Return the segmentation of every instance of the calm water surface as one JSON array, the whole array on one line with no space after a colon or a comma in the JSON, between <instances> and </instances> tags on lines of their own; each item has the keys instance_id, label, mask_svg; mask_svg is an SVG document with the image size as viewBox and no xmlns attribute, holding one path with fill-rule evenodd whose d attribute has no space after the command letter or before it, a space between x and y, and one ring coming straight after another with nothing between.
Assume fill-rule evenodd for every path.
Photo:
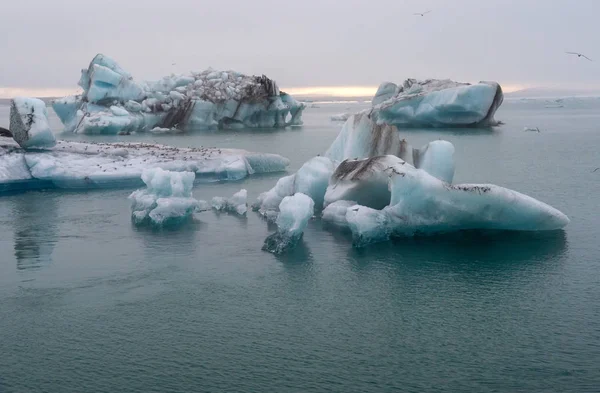
<instances>
[{"instance_id":1,"label":"calm water surface","mask_svg":"<svg viewBox=\"0 0 600 393\"><path fill-rule=\"evenodd\" d=\"M0 392L472 392L591 392L600 390L600 239L599 218L600 171L591 172L600 165L600 100L569 100L563 108L544 108L544 101L507 101L496 116L507 124L493 130L402 130L402 136L416 146L441 137L456 145L457 182L489 182L516 189L544 201L565 212L573 220L565 231L542 233L467 234L415 239L403 239L354 250L349 235L324 228L320 220L312 220L299 247L284 257L261 252L262 241L274 229L252 212L245 218L205 211L178 230L152 230L131 225L128 196L132 189L83 192L39 191L0 197ZM342 125L328 121L331 114L358 110L366 105L343 103L306 109L304 128L277 131L235 131L168 136L83 137L65 134L60 137L97 141L140 140L183 146L218 146L279 153L291 159L290 172L329 146ZM241 188L248 188L250 201L274 184L281 174L255 176L240 182L196 185L194 196L200 199L230 195ZM7 126L8 107L0 107L0 126ZM540 127L541 133L522 132L524 126ZM52 123L58 131L61 125L53 114Z\"/></svg>"}]
</instances>

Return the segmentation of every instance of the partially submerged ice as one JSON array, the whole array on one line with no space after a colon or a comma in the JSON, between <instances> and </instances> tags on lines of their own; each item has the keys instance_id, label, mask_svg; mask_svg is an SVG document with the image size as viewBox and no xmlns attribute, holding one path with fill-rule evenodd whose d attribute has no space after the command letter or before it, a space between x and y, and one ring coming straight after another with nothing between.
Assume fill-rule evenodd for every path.
<instances>
[{"instance_id":1,"label":"partially submerged ice","mask_svg":"<svg viewBox=\"0 0 600 393\"><path fill-rule=\"evenodd\" d=\"M297 193L292 196L286 196L281 202L279 206L279 214L276 221L277 227L277 231L266 239L263 246L263 250L277 254L282 253L295 247L302 237L305 229L314 213L314 202L310 197L302 193Z\"/></svg>"},{"instance_id":2,"label":"partially submerged ice","mask_svg":"<svg viewBox=\"0 0 600 393\"><path fill-rule=\"evenodd\" d=\"M218 211L222 211L235 213L239 215L245 215L247 211L247 189L241 189L230 198L218 197L214 197L211 202L213 208Z\"/></svg>"},{"instance_id":3,"label":"partially submerged ice","mask_svg":"<svg viewBox=\"0 0 600 393\"><path fill-rule=\"evenodd\" d=\"M269 128L302 125L301 117L304 105L280 90L275 82L265 76L249 76L233 71L218 71L211 69L188 75L172 75L155 82L138 82L109 57L98 54L82 72L79 85L83 90L83 94L54 100L52 106L65 127L65 131L80 133L124 134L132 132L168 129L205 129L254 127Z\"/></svg>"},{"instance_id":4,"label":"partially submerged ice","mask_svg":"<svg viewBox=\"0 0 600 393\"><path fill-rule=\"evenodd\" d=\"M329 180L334 170L335 166L334 162L327 157L318 156L309 160L294 174L281 178L271 190L261 193L253 205L253 209L259 211L262 215L271 220L275 218L281 202L287 196L291 196L297 193L301 193L310 197L318 208L322 208Z\"/></svg>"},{"instance_id":5,"label":"partially submerged ice","mask_svg":"<svg viewBox=\"0 0 600 393\"><path fill-rule=\"evenodd\" d=\"M11 100L10 113L10 131L15 141L22 147L26 149L31 148L44 148L54 146L56 142L55 137L49 125L46 105L41 99L22 97L18 97Z\"/></svg>"},{"instance_id":6,"label":"partially submerged ice","mask_svg":"<svg viewBox=\"0 0 600 393\"><path fill-rule=\"evenodd\" d=\"M316 157L306 162L298 172L280 179L272 189L260 195L254 207L268 217L277 217L277 206L286 197L299 191L299 186L311 193L316 206L323 204L322 218L325 222L348 228L352 231L355 245L359 246L387 239L391 236L407 236L476 229L535 231L561 229L569 223L568 217L551 206L515 191L489 184L453 184L455 170L454 147L450 142L441 140L433 141L420 148L412 148L405 140L401 140L396 126L381 124L368 112L361 112L350 117L323 157ZM327 175L328 181L323 194L324 179Z\"/></svg>"},{"instance_id":7,"label":"partially submerged ice","mask_svg":"<svg viewBox=\"0 0 600 393\"><path fill-rule=\"evenodd\" d=\"M157 168L180 172L185 171L194 172L198 182L229 181L239 180L255 173L284 171L290 161L280 155L264 153L255 153L237 149L199 148L181 148L155 144L139 143L88 143L64 141L58 141L54 147L42 150L29 151L21 149L11 138L0 138L0 192L34 188L56 188L79 189L133 187L142 185L141 175L145 169Z\"/></svg>"},{"instance_id":8,"label":"partially submerged ice","mask_svg":"<svg viewBox=\"0 0 600 393\"><path fill-rule=\"evenodd\" d=\"M192 197L192 189L195 177L194 172L180 172L166 171L158 168L143 171L141 178L146 185L145 189L135 191L129 197L132 203L132 220L137 225L150 224L160 226L178 224L190 217L194 211L202 210L203 204Z\"/></svg>"},{"instance_id":9,"label":"partially submerged ice","mask_svg":"<svg viewBox=\"0 0 600 393\"><path fill-rule=\"evenodd\" d=\"M491 126L499 124L494 118L495 113L503 101L503 93L500 85L495 82L481 82L474 84L456 82L449 80L441 80L431 79L420 81L413 79L406 79L402 85L386 82L381 84L372 101L372 108L368 111L378 124L390 124L398 127L421 126L443 127L456 126Z\"/></svg>"}]
</instances>

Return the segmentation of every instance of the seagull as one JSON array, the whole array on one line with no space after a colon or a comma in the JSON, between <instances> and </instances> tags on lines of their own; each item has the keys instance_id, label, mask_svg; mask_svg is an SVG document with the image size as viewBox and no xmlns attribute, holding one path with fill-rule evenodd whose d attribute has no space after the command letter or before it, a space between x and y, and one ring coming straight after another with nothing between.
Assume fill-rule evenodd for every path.
<instances>
[{"instance_id":1,"label":"seagull","mask_svg":"<svg viewBox=\"0 0 600 393\"><path fill-rule=\"evenodd\" d=\"M586 59L590 61L592 61L591 59L584 55L580 53L574 52L568 52L568 51L564 53L568 54L575 55L580 58L580 57L584 57Z\"/></svg>"},{"instance_id":2,"label":"seagull","mask_svg":"<svg viewBox=\"0 0 600 393\"><path fill-rule=\"evenodd\" d=\"M592 171L592 173L597 171L600 170L600 167L595 169Z\"/></svg>"},{"instance_id":3,"label":"seagull","mask_svg":"<svg viewBox=\"0 0 600 393\"><path fill-rule=\"evenodd\" d=\"M412 15L419 15L423 17L424 15L431 12L431 10L428 10L428 11L421 13L415 13Z\"/></svg>"},{"instance_id":4,"label":"seagull","mask_svg":"<svg viewBox=\"0 0 600 393\"><path fill-rule=\"evenodd\" d=\"M532 131L540 133L541 132L539 128L537 127L534 128L526 127L525 126L524 131Z\"/></svg>"}]
</instances>

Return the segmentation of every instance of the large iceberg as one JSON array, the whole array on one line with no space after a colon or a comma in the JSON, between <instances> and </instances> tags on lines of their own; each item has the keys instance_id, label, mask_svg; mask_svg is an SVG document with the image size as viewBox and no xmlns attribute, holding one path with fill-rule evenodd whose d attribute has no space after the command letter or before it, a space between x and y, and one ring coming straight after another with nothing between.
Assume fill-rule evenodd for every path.
<instances>
[{"instance_id":1,"label":"large iceberg","mask_svg":"<svg viewBox=\"0 0 600 393\"><path fill-rule=\"evenodd\" d=\"M480 82L476 84L463 83L446 80L429 79L424 81L419 81L415 79L407 79L401 86L387 81L381 84L372 101L373 107L368 111L377 124L390 124L398 127L417 126L445 127L452 126L489 126L498 124L493 116L502 103L503 99L503 93L500 85L495 82Z\"/></svg>"},{"instance_id":2,"label":"large iceberg","mask_svg":"<svg viewBox=\"0 0 600 393\"><path fill-rule=\"evenodd\" d=\"M185 171L194 172L197 181L203 182L240 180L251 174L284 171L289 164L289 160L279 155L264 153L255 153L238 149L200 148L181 148L155 144L139 143L90 143L63 141L58 141L55 146L49 149L30 151L23 150L10 138L0 138L0 191L28 188L66 188L75 189L133 187L142 185L141 175L145 169L157 168L180 172Z\"/></svg>"},{"instance_id":3,"label":"large iceberg","mask_svg":"<svg viewBox=\"0 0 600 393\"><path fill-rule=\"evenodd\" d=\"M450 142L441 140L433 141L418 149L410 146L405 140L399 138L397 127L384 123L378 123L372 113L362 112L350 117L323 157L316 157L306 162L298 172L280 179L272 189L260 195L254 207L269 217L277 217L277 206L284 198L297 192L299 182L314 195L316 206L323 202L322 221L351 229L356 246L384 240L392 236L407 236L473 229L498 230L536 231L561 229L569 223L568 217L551 206L515 191L489 184L453 184L455 169L455 148ZM323 195L323 179L333 166L327 186ZM305 176L314 172L319 176ZM317 170L321 164L324 170Z\"/></svg>"},{"instance_id":4,"label":"large iceberg","mask_svg":"<svg viewBox=\"0 0 600 393\"><path fill-rule=\"evenodd\" d=\"M297 193L292 196L286 196L281 202L279 206L280 212L276 220L277 228L277 232L267 237L263 246L263 250L278 254L282 253L293 248L302 237L304 230L314 213L314 202L310 197L302 193Z\"/></svg>"},{"instance_id":5,"label":"large iceberg","mask_svg":"<svg viewBox=\"0 0 600 393\"><path fill-rule=\"evenodd\" d=\"M149 131L155 129L205 129L255 127L269 128L303 124L301 118L304 105L280 90L275 82L265 76L249 76L233 71L218 71L211 69L188 75L172 75L155 82L137 82L113 60L99 53L82 72L79 85L83 90L83 94L54 100L52 106L65 127L65 131L80 133L124 134L139 131Z\"/></svg>"},{"instance_id":6,"label":"large iceberg","mask_svg":"<svg viewBox=\"0 0 600 393\"><path fill-rule=\"evenodd\" d=\"M158 168L143 171L141 178L146 185L146 189L137 190L128 197L132 202L132 220L137 225L142 225L148 223L159 226L178 224L191 216L193 212L203 210L204 204L192 197L192 189L195 177L194 172L178 172L166 171Z\"/></svg>"},{"instance_id":7,"label":"large iceberg","mask_svg":"<svg viewBox=\"0 0 600 393\"><path fill-rule=\"evenodd\" d=\"M23 148L43 148L55 146L55 137L48 123L46 104L41 99L22 97L18 97L11 100L10 113L10 131L15 141Z\"/></svg>"}]
</instances>

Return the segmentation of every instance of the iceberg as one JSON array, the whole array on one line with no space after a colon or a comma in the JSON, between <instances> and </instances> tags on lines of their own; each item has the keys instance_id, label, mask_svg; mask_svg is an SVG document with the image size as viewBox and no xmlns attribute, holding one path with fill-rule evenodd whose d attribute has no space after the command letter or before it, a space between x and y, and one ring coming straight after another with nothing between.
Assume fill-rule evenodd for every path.
<instances>
[{"instance_id":1,"label":"iceberg","mask_svg":"<svg viewBox=\"0 0 600 393\"><path fill-rule=\"evenodd\" d=\"M424 81L419 81L415 79L408 79L400 86L390 82L381 83L372 101L372 107L368 112L374 119L377 124L387 124L402 127L418 126L425 127L462 127L471 126L484 127L499 124L494 118L495 113L502 103L503 99L503 93L500 85L495 82L480 82L476 84L463 83L446 80L429 79Z\"/></svg>"},{"instance_id":2,"label":"iceberg","mask_svg":"<svg viewBox=\"0 0 600 393\"><path fill-rule=\"evenodd\" d=\"M330 116L330 120L333 121L345 121L353 114L349 113L341 113L343 114L339 114Z\"/></svg>"},{"instance_id":3,"label":"iceberg","mask_svg":"<svg viewBox=\"0 0 600 393\"><path fill-rule=\"evenodd\" d=\"M169 75L156 82L137 82L113 60L99 53L81 73L79 85L84 91L81 95L66 97L52 101L52 106L68 132L95 134L126 134L139 131L156 131L175 128L182 130L237 128L275 128L302 125L301 116L305 106L286 93L280 91L276 83L265 76L249 76L233 71L218 71L211 69L188 75Z\"/></svg>"},{"instance_id":4,"label":"iceberg","mask_svg":"<svg viewBox=\"0 0 600 393\"><path fill-rule=\"evenodd\" d=\"M302 193L297 193L292 196L286 196L281 202L279 206L279 212L276 222L278 228L277 231L266 239L262 249L276 254L280 254L295 247L298 242L302 237L304 230L314 213L314 202L310 197Z\"/></svg>"},{"instance_id":5,"label":"iceberg","mask_svg":"<svg viewBox=\"0 0 600 393\"><path fill-rule=\"evenodd\" d=\"M521 193L491 184L466 184L452 185L442 181L424 171L406 164L394 166L390 179L391 199L390 205L381 210L372 209L365 206L354 206L347 209L346 217L357 245L385 240L391 236L410 236L420 234L432 234L471 229L529 231L557 230L563 228L570 222L567 216L553 207Z\"/></svg>"},{"instance_id":6,"label":"iceberg","mask_svg":"<svg viewBox=\"0 0 600 393\"><path fill-rule=\"evenodd\" d=\"M31 151L23 150L11 140L7 138L0 138L0 191L35 188L55 188L82 189L132 187L143 185L141 175L145 169L158 168L179 172L194 172L197 182L232 181L239 180L255 173L285 171L290 161L280 155L264 153L255 153L238 149L198 148L181 148L155 144L139 143L102 143L58 141L53 148Z\"/></svg>"},{"instance_id":7,"label":"iceberg","mask_svg":"<svg viewBox=\"0 0 600 393\"><path fill-rule=\"evenodd\" d=\"M323 206L325 194L329 183L329 180L334 170L335 166L332 160L327 157L318 156L309 160L294 174L280 179L273 188L266 192L261 193L253 205L253 210L258 210L264 217L275 217L281 202L287 196L291 196L297 193L301 193L310 197L319 209Z\"/></svg>"},{"instance_id":8,"label":"iceberg","mask_svg":"<svg viewBox=\"0 0 600 393\"><path fill-rule=\"evenodd\" d=\"M218 211L223 211L235 213L239 215L245 215L247 211L247 190L243 189L238 192L234 194L231 198L214 197L211 202L213 208Z\"/></svg>"},{"instance_id":9,"label":"iceberg","mask_svg":"<svg viewBox=\"0 0 600 393\"><path fill-rule=\"evenodd\" d=\"M191 216L194 211L200 210L203 205L197 200L192 197L192 189L195 177L194 172L178 172L166 171L158 168L144 170L141 177L147 188L135 191L128 197L132 202L132 220L137 225L151 224L157 226L172 225L180 223Z\"/></svg>"},{"instance_id":10,"label":"iceberg","mask_svg":"<svg viewBox=\"0 0 600 393\"><path fill-rule=\"evenodd\" d=\"M43 148L55 146L55 137L48 123L46 104L41 99L23 97L19 97L11 100L10 113L10 131L15 141L22 147L26 149L33 148Z\"/></svg>"}]
</instances>

